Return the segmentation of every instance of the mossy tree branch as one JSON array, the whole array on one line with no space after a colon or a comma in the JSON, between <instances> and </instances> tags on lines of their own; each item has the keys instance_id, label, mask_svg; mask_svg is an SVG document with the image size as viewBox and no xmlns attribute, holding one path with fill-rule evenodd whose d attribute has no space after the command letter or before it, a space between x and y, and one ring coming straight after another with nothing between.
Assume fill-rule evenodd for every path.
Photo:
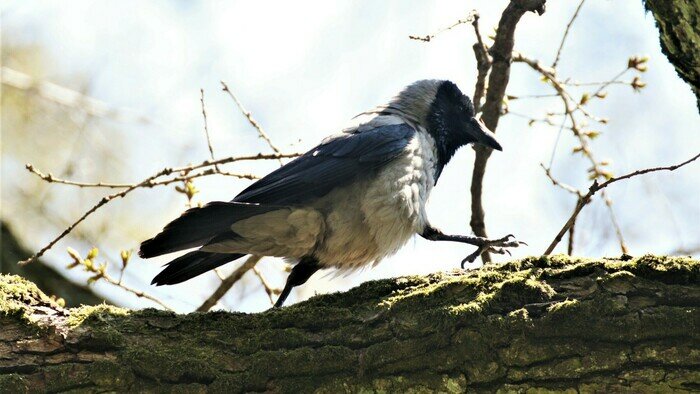
<instances>
[{"instance_id":1,"label":"mossy tree branch","mask_svg":"<svg viewBox=\"0 0 700 394\"><path fill-rule=\"evenodd\" d=\"M348 292L319 296L297 305L256 314L214 312L183 315L154 310L131 311L107 306L62 309L30 283L16 276L0 276L0 392L89 390L94 391L141 391L234 392L253 391L292 392L421 391L453 392L533 389L649 392L700 390L700 262L686 258L653 257L587 260L557 256L523 259L497 267L368 282Z\"/></svg>"}]
</instances>

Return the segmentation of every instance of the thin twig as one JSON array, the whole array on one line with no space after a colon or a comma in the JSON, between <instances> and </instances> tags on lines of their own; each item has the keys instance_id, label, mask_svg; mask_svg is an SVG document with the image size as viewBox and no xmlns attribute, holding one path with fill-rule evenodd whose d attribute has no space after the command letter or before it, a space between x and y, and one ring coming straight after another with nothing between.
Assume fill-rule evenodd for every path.
<instances>
[{"instance_id":1,"label":"thin twig","mask_svg":"<svg viewBox=\"0 0 700 394\"><path fill-rule=\"evenodd\" d=\"M575 231L576 223L576 219L575 219L568 231L568 238L567 253L569 256L573 255L574 249Z\"/></svg>"},{"instance_id":2,"label":"thin twig","mask_svg":"<svg viewBox=\"0 0 700 394\"><path fill-rule=\"evenodd\" d=\"M563 35L558 49L554 60L551 66L552 68L556 68L560 59L560 56L564 45L570 31L571 27L575 20L578 16L583 4L586 0L581 0L579 4L574 13L570 19L566 27L565 31Z\"/></svg>"},{"instance_id":3,"label":"thin twig","mask_svg":"<svg viewBox=\"0 0 700 394\"><path fill-rule=\"evenodd\" d=\"M173 312L173 309L158 299L142 291L134 289L130 287L123 284L120 279L119 282L105 272L102 277L111 284L119 287L126 291L131 293L137 296L137 297L147 299L159 305L165 309Z\"/></svg>"},{"instance_id":4,"label":"thin twig","mask_svg":"<svg viewBox=\"0 0 700 394\"><path fill-rule=\"evenodd\" d=\"M214 152L213 149L208 128L208 122L207 115L205 107L204 94L204 90L200 88L200 94L201 108L203 117L205 137L206 137L207 144L210 154L211 160L215 160ZM219 171L218 165L215 165L214 167L216 171Z\"/></svg>"},{"instance_id":5,"label":"thin twig","mask_svg":"<svg viewBox=\"0 0 700 394\"><path fill-rule=\"evenodd\" d=\"M619 84L628 85L632 83L630 82L619 80L608 80L610 81L590 82L578 82L566 81L562 81L562 84L568 86L580 87L589 86L607 86L615 84Z\"/></svg>"},{"instance_id":6,"label":"thin twig","mask_svg":"<svg viewBox=\"0 0 700 394\"><path fill-rule=\"evenodd\" d=\"M24 166L28 171L36 175L43 180L49 183L53 183L80 187L81 188L104 188L125 189L133 186L133 183L88 182L82 182L58 178L49 173L45 174L30 164ZM165 185L206 176L215 175L220 175L252 180L261 178L255 174L240 173L236 173L224 171L216 171L210 169L177 177L160 181L156 181L149 184L145 187L151 187Z\"/></svg>"},{"instance_id":7,"label":"thin twig","mask_svg":"<svg viewBox=\"0 0 700 394\"><path fill-rule=\"evenodd\" d=\"M425 36L421 36L409 35L409 39L426 42L430 42L433 39L438 35L442 33L450 30L460 25L473 22L476 11L472 11L468 16L462 19L457 20L456 22L449 26L441 29L431 34Z\"/></svg>"},{"instance_id":8,"label":"thin twig","mask_svg":"<svg viewBox=\"0 0 700 394\"><path fill-rule=\"evenodd\" d=\"M548 168L551 169L553 165L557 150L561 137L563 130L566 126L566 117L563 117L560 125L559 126L555 140L550 157Z\"/></svg>"},{"instance_id":9,"label":"thin twig","mask_svg":"<svg viewBox=\"0 0 700 394\"><path fill-rule=\"evenodd\" d=\"M588 192L578 202L572 214L543 254L547 255L551 254L554 249L575 221L582 208L588 203L595 193L603 189L616 182L652 172L663 171L674 171L700 158L700 153L681 163L675 165L663 167L657 167L640 170L635 171L619 177L610 179L600 184L598 183L597 178L589 188Z\"/></svg>"},{"instance_id":10,"label":"thin twig","mask_svg":"<svg viewBox=\"0 0 700 394\"><path fill-rule=\"evenodd\" d=\"M195 311L204 312L208 311L230 290L232 286L242 278L244 274L253 268L262 258L262 256L250 255L244 263L223 281L210 297L205 300Z\"/></svg>"},{"instance_id":11,"label":"thin twig","mask_svg":"<svg viewBox=\"0 0 700 394\"><path fill-rule=\"evenodd\" d=\"M96 182L84 182L61 179L54 176L50 173L45 174L36 168L31 164L27 163L25 167L28 171L36 175L43 180L49 183L54 183L75 186L83 188L129 188L134 184L122 183Z\"/></svg>"},{"instance_id":12,"label":"thin twig","mask_svg":"<svg viewBox=\"0 0 700 394\"><path fill-rule=\"evenodd\" d=\"M281 290L272 287L263 275L261 271L256 267L252 267L253 271L260 281L270 301L271 305L274 305L275 301L273 297L281 292Z\"/></svg>"},{"instance_id":13,"label":"thin twig","mask_svg":"<svg viewBox=\"0 0 700 394\"><path fill-rule=\"evenodd\" d=\"M118 198L123 197L135 189L146 186L155 179L161 176L170 174L173 169L166 168L137 184L135 184L120 192L112 194L102 198L100 201L87 211L77 220L70 225L60 234L51 241L38 252L29 258L19 262L19 265L23 266L28 264L40 257L60 240L68 234L79 224L87 218L87 217L112 200Z\"/></svg>"},{"instance_id":14,"label":"thin twig","mask_svg":"<svg viewBox=\"0 0 700 394\"><path fill-rule=\"evenodd\" d=\"M589 96L593 98L597 97L604 89L613 84L620 82L619 79L621 77L633 68L627 67L621 71L616 75L612 78L606 82L602 84ZM576 105L576 110L579 110L583 112L585 116L586 116L599 122L599 119L593 116L584 109L582 104L574 99L565 89L563 90L566 94ZM559 82L560 86L564 86L563 82ZM631 84L631 82L629 83L623 82L623 84Z\"/></svg>"},{"instance_id":15,"label":"thin twig","mask_svg":"<svg viewBox=\"0 0 700 394\"><path fill-rule=\"evenodd\" d=\"M547 98L551 98L558 97L558 94L554 93L555 94L541 94L519 95L507 95L506 97L507 99L512 101L522 99L534 99Z\"/></svg>"},{"instance_id":16,"label":"thin twig","mask_svg":"<svg viewBox=\"0 0 700 394\"><path fill-rule=\"evenodd\" d=\"M556 91L562 102L564 109L560 115L564 116L562 123L563 128L567 117L571 123L570 129L579 141L580 145L577 149L587 158L592 165L590 172L595 178L602 177L607 179L612 176L606 170L602 168L603 164L596 159L589 145L587 137L582 133L574 112L579 111L588 118L604 123L604 121L592 115L583 108L583 104L573 98L571 94L567 91L561 81L557 79L554 69L543 67L538 61L524 57L522 54L514 53L513 57L513 61L518 62L522 62L528 65L547 79ZM609 212L614 229L619 242L620 248L624 254L628 251L621 228L612 208L612 201L603 190L602 194ZM629 70L629 66L610 80L612 81L616 80ZM609 85L604 84L592 94L593 97L597 96L603 89ZM551 169L555 151L553 150L549 168ZM578 201L575 210L579 210L583 207ZM579 190L579 201L582 194ZM557 141L560 139L558 134ZM554 145L556 150L557 143ZM588 203L586 200L584 205Z\"/></svg>"},{"instance_id":17,"label":"thin twig","mask_svg":"<svg viewBox=\"0 0 700 394\"><path fill-rule=\"evenodd\" d=\"M235 94L230 90L228 86L224 81L220 81L222 86L222 90L228 94L232 98L239 109L242 113L247 119L250 124L258 131L259 137L263 139L274 152L280 154L281 152L279 148L272 142L269 136L258 122L256 121L251 112L247 111ZM280 165L282 162L280 158Z\"/></svg>"},{"instance_id":18,"label":"thin twig","mask_svg":"<svg viewBox=\"0 0 700 394\"><path fill-rule=\"evenodd\" d=\"M621 251L624 254L628 254L629 251L626 244L619 221L618 221L612 205L612 201L607 195L606 191L602 189L601 194L603 199L608 210L611 221L616 234Z\"/></svg>"},{"instance_id":19,"label":"thin twig","mask_svg":"<svg viewBox=\"0 0 700 394\"><path fill-rule=\"evenodd\" d=\"M580 198L582 194L579 190L565 183L558 181L551 173L551 169L547 167L542 163L539 164L544 169L546 176L551 180L552 184L570 193L575 195Z\"/></svg>"},{"instance_id":20,"label":"thin twig","mask_svg":"<svg viewBox=\"0 0 700 394\"><path fill-rule=\"evenodd\" d=\"M578 121L574 115L574 111L576 107L576 103L572 104L570 101L570 96L561 83L557 78L553 69L544 67L536 60L530 59L519 53L513 53L513 62L521 62L526 64L549 80L561 99L564 109L563 114L568 117L571 123L570 129L580 142L582 152L590 161L596 174L603 172L598 161L594 157L587 140L578 126Z\"/></svg>"},{"instance_id":21,"label":"thin twig","mask_svg":"<svg viewBox=\"0 0 700 394\"><path fill-rule=\"evenodd\" d=\"M296 157L300 155L296 153L292 154L277 154L260 154L247 156L229 157L224 159L205 161L199 164L173 168L167 167L148 177L140 182L129 186L123 190L104 197L103 198L39 251L29 258L19 262L19 265L26 265L39 258L73 230L76 226L82 222L93 213L106 204L115 199L124 197L131 192L140 188L150 188L157 185L172 183L178 180L192 178L192 176L185 176L176 180L175 178L159 182L154 181L158 178L175 173L188 173L193 170L216 165L239 161L275 159ZM198 174L198 176L212 175L216 173L214 169L209 169Z\"/></svg>"},{"instance_id":22,"label":"thin twig","mask_svg":"<svg viewBox=\"0 0 700 394\"><path fill-rule=\"evenodd\" d=\"M226 277L225 276L221 270L220 268L215 268L214 271L217 276L221 281L225 280Z\"/></svg>"},{"instance_id":23,"label":"thin twig","mask_svg":"<svg viewBox=\"0 0 700 394\"><path fill-rule=\"evenodd\" d=\"M108 261L98 265L95 260L98 254L97 248L93 248L88 254L86 258L81 257L79 253L70 247L66 251L74 261L66 267L70 269L80 266L83 267L85 271L93 274L88 280L88 284L96 282L102 279L109 283L135 295L152 301L158 304L168 310L173 310L158 299L143 292L132 288L123 284L122 280L126 265L125 261L128 261L128 256L122 263L119 280L114 279L107 271Z\"/></svg>"},{"instance_id":24,"label":"thin twig","mask_svg":"<svg viewBox=\"0 0 700 394\"><path fill-rule=\"evenodd\" d=\"M527 119L530 124L535 123L542 123L548 126L553 126L560 127L560 125L554 123L550 117L542 118L536 118L526 114L521 113L508 109L504 115L511 115L522 118Z\"/></svg>"}]
</instances>

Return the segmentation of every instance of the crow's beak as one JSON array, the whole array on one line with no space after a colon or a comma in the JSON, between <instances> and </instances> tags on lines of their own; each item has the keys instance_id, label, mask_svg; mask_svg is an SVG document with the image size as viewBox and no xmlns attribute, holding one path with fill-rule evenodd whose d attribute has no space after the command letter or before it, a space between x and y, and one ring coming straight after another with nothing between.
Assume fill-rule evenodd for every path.
<instances>
[{"instance_id":1,"label":"crow's beak","mask_svg":"<svg viewBox=\"0 0 700 394\"><path fill-rule=\"evenodd\" d=\"M502 152L502 148L497 140L494 133L488 129L481 119L471 118L467 125L467 132L472 138L475 142L494 149Z\"/></svg>"}]
</instances>

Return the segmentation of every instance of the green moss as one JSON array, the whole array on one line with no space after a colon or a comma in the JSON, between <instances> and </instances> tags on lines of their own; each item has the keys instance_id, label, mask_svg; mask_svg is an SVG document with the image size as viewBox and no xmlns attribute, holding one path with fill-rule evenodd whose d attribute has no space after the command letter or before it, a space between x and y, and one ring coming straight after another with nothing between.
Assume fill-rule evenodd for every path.
<instances>
[{"instance_id":1,"label":"green moss","mask_svg":"<svg viewBox=\"0 0 700 394\"><path fill-rule=\"evenodd\" d=\"M85 371L87 362L48 369L56 389L67 390L94 387L132 387L143 383L166 390L187 382L187 389L217 392L263 391L308 392L311 386L322 392L461 392L475 390L493 391L507 383L520 383L528 379L539 379L544 389L556 389L555 380L562 376L586 378L607 371L626 371L630 362L648 366L660 362L681 370L684 361L698 364L700 357L693 343L647 342L674 336L686 338L700 319L697 291L699 262L690 259L649 256L596 260L554 256L519 259L504 265L369 282L347 292L324 295L290 307L254 314L216 312L181 315L155 310L130 311L105 305L60 311L67 316L67 342L76 348L116 357L103 362L97 371ZM29 286L17 286L27 281L0 277L4 304L19 313L31 315L32 303L50 302ZM600 388L619 387L602 382ZM529 388L515 384L515 390Z\"/></svg>"},{"instance_id":2,"label":"green moss","mask_svg":"<svg viewBox=\"0 0 700 394\"><path fill-rule=\"evenodd\" d=\"M15 314L19 313L24 316L28 316L33 311L33 307L41 305L59 308L61 307L39 290L35 284L17 275L0 275L0 313L9 314Z\"/></svg>"},{"instance_id":3,"label":"green moss","mask_svg":"<svg viewBox=\"0 0 700 394\"><path fill-rule=\"evenodd\" d=\"M355 393L370 394L387 394L400 392L409 394L446 393L463 393L468 390L467 381L463 374L453 376L441 374L434 375L424 374L417 374L410 376L393 376L384 378L366 379L335 379L320 385L313 392L317 394Z\"/></svg>"},{"instance_id":4,"label":"green moss","mask_svg":"<svg viewBox=\"0 0 700 394\"><path fill-rule=\"evenodd\" d=\"M671 340L655 342L641 345L635 347L630 357L633 361L641 363L649 363L662 362L666 364L679 365L696 365L700 364L700 350L690 344Z\"/></svg>"},{"instance_id":5,"label":"green moss","mask_svg":"<svg viewBox=\"0 0 700 394\"><path fill-rule=\"evenodd\" d=\"M567 298L565 300L549 305L547 309L549 313L554 313L569 312L570 308L574 308L579 305L579 301L575 299L571 300Z\"/></svg>"},{"instance_id":6,"label":"green moss","mask_svg":"<svg viewBox=\"0 0 700 394\"><path fill-rule=\"evenodd\" d=\"M183 382L208 384L214 381L218 374L216 368L218 364L214 355L209 349L195 347L184 343L174 347L161 344L151 343L153 344L129 348L126 352L122 353L121 361L132 369L136 375L160 382Z\"/></svg>"},{"instance_id":7,"label":"green moss","mask_svg":"<svg viewBox=\"0 0 700 394\"><path fill-rule=\"evenodd\" d=\"M135 377L128 366L106 361L97 361L89 364L81 363L66 363L46 366L43 370L46 387L45 391L50 392L56 392L82 390L89 392L94 392L94 387L99 387L103 390L122 390L134 383Z\"/></svg>"},{"instance_id":8,"label":"green moss","mask_svg":"<svg viewBox=\"0 0 700 394\"><path fill-rule=\"evenodd\" d=\"M127 316L130 312L125 309L106 304L102 304L94 306L83 306L71 309L67 322L68 326L73 328L77 327L86 322L97 321L103 321L112 319L116 316Z\"/></svg>"},{"instance_id":9,"label":"green moss","mask_svg":"<svg viewBox=\"0 0 700 394\"><path fill-rule=\"evenodd\" d=\"M0 393L17 393L17 394L30 392L29 382L21 375L12 373L10 374L4 374L0 375Z\"/></svg>"}]
</instances>

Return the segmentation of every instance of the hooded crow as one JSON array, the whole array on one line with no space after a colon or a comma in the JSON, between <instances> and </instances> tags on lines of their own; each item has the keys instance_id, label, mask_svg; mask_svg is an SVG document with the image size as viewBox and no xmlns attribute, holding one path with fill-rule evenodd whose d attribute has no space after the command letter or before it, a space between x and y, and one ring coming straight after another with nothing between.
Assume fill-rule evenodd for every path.
<instances>
[{"instance_id":1,"label":"hooded crow","mask_svg":"<svg viewBox=\"0 0 700 394\"><path fill-rule=\"evenodd\" d=\"M171 261L151 282L156 285L171 285L185 281L248 254L282 257L295 264L275 305L281 306L293 288L303 284L318 270L324 268L351 270L374 264L395 253L415 234L434 241L455 241L477 246L477 250L464 260L472 261L486 250L504 254L507 248L521 245L511 235L493 240L473 236L445 235L430 224L426 212L426 202L444 167L460 147L476 143L498 150L502 149L492 132L476 117L472 101L453 83L445 80L422 80L409 85L387 104L358 115L351 126L327 138L311 150L249 186L229 202L212 202L200 208L191 208L170 223L157 235L141 244L138 255L147 258L192 248L199 248Z\"/></svg>"}]
</instances>

